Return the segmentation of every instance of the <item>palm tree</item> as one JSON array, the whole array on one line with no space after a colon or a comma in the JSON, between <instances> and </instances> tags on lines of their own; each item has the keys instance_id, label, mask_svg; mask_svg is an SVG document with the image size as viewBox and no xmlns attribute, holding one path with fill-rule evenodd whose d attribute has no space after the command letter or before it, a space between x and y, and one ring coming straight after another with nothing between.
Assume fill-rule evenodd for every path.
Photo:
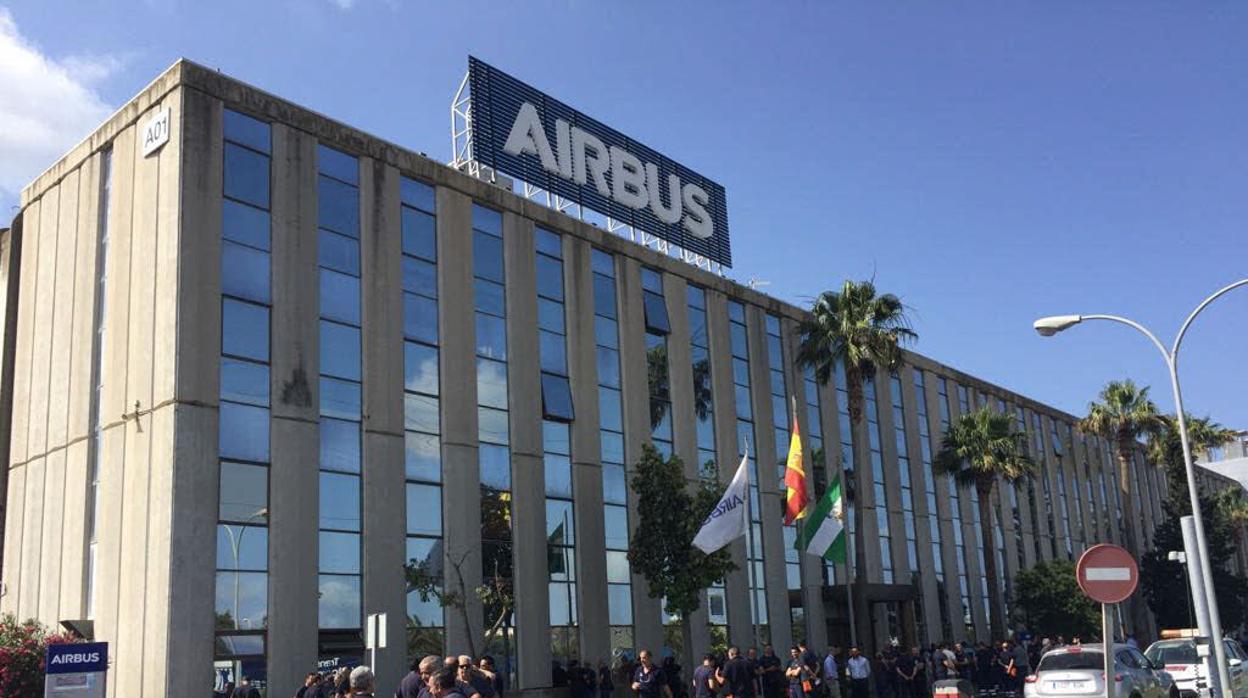
<instances>
[{"instance_id":1,"label":"palm tree","mask_svg":"<svg viewBox=\"0 0 1248 698\"><path fill-rule=\"evenodd\" d=\"M1027 454L1026 434L1014 430L1014 420L1009 414L995 414L985 406L975 411L962 415L946 429L941 448L933 460L933 473L953 477L958 486L967 489L973 488L977 492L984 557L984 564L989 593L991 638L1005 638L1005 621L1000 616L1001 603L995 552L997 548L992 520L991 495L999 479L1009 484L1033 474L1037 467Z\"/></svg>"},{"instance_id":2,"label":"palm tree","mask_svg":"<svg viewBox=\"0 0 1248 698\"><path fill-rule=\"evenodd\" d=\"M1244 528L1248 523L1248 498L1244 497L1242 488L1232 487L1220 491L1215 497L1215 505L1220 513L1232 528L1232 532L1236 542L1237 550L1241 548L1244 535Z\"/></svg>"},{"instance_id":3,"label":"palm tree","mask_svg":"<svg viewBox=\"0 0 1248 698\"><path fill-rule=\"evenodd\" d=\"M818 383L826 384L835 372L838 362L844 366L854 463L859 464L869 462L865 418L864 377L873 377L878 369L895 370L902 362L902 344L917 340L917 334L911 329L904 304L893 294L878 295L873 282L846 280L839 291L825 291L814 300L810 315L799 324L800 343L795 361L800 368L813 368ZM854 506L855 585L860 589L855 596L855 618L860 638L869 638L870 620L867 616L863 587L865 570L863 508ZM863 491L861 468L855 477L854 469L847 469L846 478L850 493Z\"/></svg>"},{"instance_id":4,"label":"palm tree","mask_svg":"<svg viewBox=\"0 0 1248 698\"><path fill-rule=\"evenodd\" d=\"M1185 464L1177 420L1174 415L1164 415L1159 418L1159 426L1148 434L1148 455L1151 462L1164 468L1169 486L1169 498L1172 506L1183 514L1190 513L1190 502L1187 485ZM1237 432L1212 421L1210 417L1194 417L1188 414L1185 419L1190 447L1194 455L1200 451L1223 445L1235 439Z\"/></svg>"},{"instance_id":5,"label":"palm tree","mask_svg":"<svg viewBox=\"0 0 1248 698\"><path fill-rule=\"evenodd\" d=\"M1099 394L1100 402L1090 403L1088 415L1079 422L1078 428L1085 433L1095 434L1107 439L1114 445L1118 463L1118 483L1123 509L1123 521L1128 522L1126 536L1127 548L1137 554L1144 552L1136 545L1133 524L1136 520L1130 488L1132 459L1140 436L1154 433L1165 424L1155 404L1148 397L1149 387L1136 387L1132 380L1110 381Z\"/></svg>"}]
</instances>

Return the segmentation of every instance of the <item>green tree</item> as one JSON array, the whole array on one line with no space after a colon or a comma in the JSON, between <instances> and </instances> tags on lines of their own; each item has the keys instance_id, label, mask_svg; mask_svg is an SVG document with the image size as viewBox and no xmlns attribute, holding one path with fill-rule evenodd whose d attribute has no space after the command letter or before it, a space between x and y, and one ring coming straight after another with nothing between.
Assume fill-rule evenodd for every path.
<instances>
[{"instance_id":1,"label":"green tree","mask_svg":"<svg viewBox=\"0 0 1248 698\"><path fill-rule=\"evenodd\" d=\"M627 554L633 571L647 579L650 598L666 599L665 612L680 617L684 662L691 667L693 654L690 615L700 607L702 591L736 569L727 547L708 555L692 545L693 539L722 494L717 484L703 482L691 491L685 477L683 462L677 455L665 460L651 445L645 444L629 484L637 496L637 525Z\"/></svg>"},{"instance_id":2,"label":"green tree","mask_svg":"<svg viewBox=\"0 0 1248 698\"><path fill-rule=\"evenodd\" d=\"M1079 590L1075 574L1075 564L1064 560L1055 560L1051 562L1041 562L1032 568L1018 573L1014 579L1014 597L1013 620L1027 628L1033 635L1052 637L1057 635L1074 636L1089 639L1100 635L1100 611L1096 604Z\"/></svg>"},{"instance_id":3,"label":"green tree","mask_svg":"<svg viewBox=\"0 0 1248 698\"><path fill-rule=\"evenodd\" d=\"M1101 402L1090 403L1088 415L1079 422L1078 428L1085 433L1098 435L1109 440L1115 447L1118 466L1118 484L1125 522L1137 521L1131 487L1131 462L1140 438L1162 428L1164 421L1156 406L1148 397L1149 387L1137 387L1132 380L1110 381L1099 395ZM1134 525L1127 525L1127 549L1135 551L1143 549L1134 541Z\"/></svg>"},{"instance_id":4,"label":"green tree","mask_svg":"<svg viewBox=\"0 0 1248 698\"><path fill-rule=\"evenodd\" d=\"M1185 496L1172 496L1163 506L1164 514L1162 522L1154 531L1154 549L1143 556L1140 567L1140 584L1149 607L1162 628L1190 628L1189 607L1189 587L1186 573L1181 563L1167 560L1169 551L1184 550L1180 520L1185 515L1175 505L1189 503ZM1201 497L1201 507L1218 606L1223 627L1232 630L1248 619L1248 580L1229 571L1229 563L1236 550L1235 527L1229 517L1231 510L1214 499Z\"/></svg>"},{"instance_id":5,"label":"green tree","mask_svg":"<svg viewBox=\"0 0 1248 698\"><path fill-rule=\"evenodd\" d=\"M901 365L903 357L902 345L917 340L917 334L911 329L905 306L894 294L878 294L873 282L845 280L839 291L825 291L814 300L810 314L799 326L800 342L795 361L800 368L813 368L818 383L826 384L835 373L838 363L844 367L850 419L853 463L845 463L846 490L852 504L854 494L862 490L862 470L853 466L870 462L865 411L864 379L873 378L878 370L894 371ZM856 587L854 615L860 642L872 637L871 620L867 611L865 593L865 569L864 512L862 506L853 507L855 539L854 583Z\"/></svg>"},{"instance_id":6,"label":"green tree","mask_svg":"<svg viewBox=\"0 0 1248 698\"><path fill-rule=\"evenodd\" d=\"M941 448L932 462L935 474L952 476L959 487L977 491L983 551L990 551L983 556L989 596L991 638L1005 638L1005 619L1000 616L1001 603L996 556L990 552L997 550L992 516L991 497L998 480L1010 484L1035 472L1036 466L1027 454L1026 435L1014 429L1015 421L1009 414L997 414L984 407L970 413L962 415L945 430Z\"/></svg>"},{"instance_id":7,"label":"green tree","mask_svg":"<svg viewBox=\"0 0 1248 698\"><path fill-rule=\"evenodd\" d=\"M45 670L44 663L48 645L78 642L72 635L52 633L37 620L29 619L20 623L14 615L6 614L0 620L0 696L7 698L38 698L44 696Z\"/></svg>"},{"instance_id":8,"label":"green tree","mask_svg":"<svg viewBox=\"0 0 1248 698\"><path fill-rule=\"evenodd\" d=\"M1175 510L1187 514L1191 512L1185 465L1177 419L1172 415L1159 416L1156 426L1148 434L1148 456L1152 463L1163 468L1167 478L1170 501ZM1187 414L1186 421L1190 447L1194 456L1202 450L1222 445L1234 439L1237 432L1225 428L1208 417L1194 417Z\"/></svg>"}]
</instances>

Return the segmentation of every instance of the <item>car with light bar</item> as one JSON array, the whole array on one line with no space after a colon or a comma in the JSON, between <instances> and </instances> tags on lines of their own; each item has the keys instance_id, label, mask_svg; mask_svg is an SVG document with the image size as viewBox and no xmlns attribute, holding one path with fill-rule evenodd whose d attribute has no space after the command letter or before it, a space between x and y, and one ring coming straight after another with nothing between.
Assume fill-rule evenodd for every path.
<instances>
[{"instance_id":1,"label":"car with light bar","mask_svg":"<svg viewBox=\"0 0 1248 698\"><path fill-rule=\"evenodd\" d=\"M1162 639L1149 646L1144 654L1154 664L1163 666L1164 670L1173 677L1181 698L1195 698L1207 694L1209 683L1206 669L1197 649L1197 641L1192 636L1172 639ZM1248 658L1238 643L1230 639L1224 639L1234 694L1237 698L1248 698Z\"/></svg>"},{"instance_id":2,"label":"car with light bar","mask_svg":"<svg viewBox=\"0 0 1248 698\"><path fill-rule=\"evenodd\" d=\"M1044 654L1035 672L1026 678L1024 684L1024 698L1080 698L1106 695L1105 659L1103 647L1100 643L1057 647ZM1114 653L1113 698L1180 698L1180 693L1171 676L1136 649L1120 643L1111 646Z\"/></svg>"}]
</instances>

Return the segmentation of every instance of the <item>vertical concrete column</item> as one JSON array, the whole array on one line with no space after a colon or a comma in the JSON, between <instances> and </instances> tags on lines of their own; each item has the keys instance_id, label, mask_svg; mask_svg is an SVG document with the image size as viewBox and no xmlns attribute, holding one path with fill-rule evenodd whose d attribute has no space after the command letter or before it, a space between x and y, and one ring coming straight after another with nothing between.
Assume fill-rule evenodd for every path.
<instances>
[{"instance_id":1,"label":"vertical concrete column","mask_svg":"<svg viewBox=\"0 0 1248 698\"><path fill-rule=\"evenodd\" d=\"M549 582L545 511L544 453L542 423L543 411L538 334L536 269L533 222L507 211L503 216L505 277L508 312L507 330L509 407L512 461L513 566L519 689L550 687L551 641L549 619Z\"/></svg>"},{"instance_id":2,"label":"vertical concrete column","mask_svg":"<svg viewBox=\"0 0 1248 698\"><path fill-rule=\"evenodd\" d=\"M620 308L619 333L626 469L631 480L644 445L650 443L649 391L648 372L640 266L636 260L620 255L616 255L617 288ZM634 571L632 578L635 646L657 652L663 641L660 600L650 597L649 586L644 577ZM634 536L631 540L636 542L637 508L637 497L630 487L628 495L630 522L634 527Z\"/></svg>"},{"instance_id":3,"label":"vertical concrete column","mask_svg":"<svg viewBox=\"0 0 1248 698\"><path fill-rule=\"evenodd\" d=\"M271 181L272 293L270 378L271 392L269 519L269 591L268 672L272 692L294 691L318 658L319 482L319 305L317 179L317 140L303 132L277 123L272 128Z\"/></svg>"},{"instance_id":4,"label":"vertical concrete column","mask_svg":"<svg viewBox=\"0 0 1248 698\"><path fill-rule=\"evenodd\" d=\"M96 339L93 325L94 319L100 196L100 154L96 153L83 162L80 174L77 219L77 240L69 368L65 390L69 391L66 425L67 460L65 498L69 501L86 501L90 487L90 469L88 444L90 403L96 387L91 381L92 352ZM66 506L61 560L62 574L60 612L61 618L80 618L86 615L86 585L88 533L87 507Z\"/></svg>"},{"instance_id":5,"label":"vertical concrete column","mask_svg":"<svg viewBox=\"0 0 1248 698\"><path fill-rule=\"evenodd\" d=\"M406 622L406 596L403 575L406 552L406 519L404 416L403 400L404 370L400 203L400 177L397 168L368 158L360 158L362 306L363 392L364 401L362 490L363 500L362 545L363 563L362 597L364 614L386 613L388 646L375 652L375 670L380 688L397 685L407 671Z\"/></svg>"},{"instance_id":6,"label":"vertical concrete column","mask_svg":"<svg viewBox=\"0 0 1248 698\"><path fill-rule=\"evenodd\" d=\"M698 488L700 465L698 457L690 327L688 318L687 281L683 278L666 272L663 276L663 287L671 331L667 338L670 392L671 396L674 451L684 462L686 478L690 481L690 488ZM710 638L705 593L701 605L690 617L691 643L695 653L709 646ZM700 662L694 655L679 660L689 666ZM683 648L672 648L679 653Z\"/></svg>"},{"instance_id":7,"label":"vertical concrete column","mask_svg":"<svg viewBox=\"0 0 1248 698\"><path fill-rule=\"evenodd\" d=\"M764 579L768 609L767 616L771 642L782 647L792 646L791 618L785 569L784 544L782 528L783 513L778 471L778 449L775 438L770 388L771 382L763 311L756 306L746 305L747 333L750 349L751 388L756 442L754 446L758 465L759 515L762 532Z\"/></svg>"},{"instance_id":8,"label":"vertical concrete column","mask_svg":"<svg viewBox=\"0 0 1248 698\"><path fill-rule=\"evenodd\" d=\"M918 415L918 405L911 365L899 368L900 381L905 420L906 447L910 455L910 470L902 476L911 478L911 482L918 485L912 493L919 572L917 576L918 591L922 598L923 620L928 630L929 640L942 637L940 606L945 600L939 597L935 564L933 556L930 517L937 517L937 513L929 509L926 493L926 482L930 476L935 483L935 475L930 473L930 465L924 463Z\"/></svg>"},{"instance_id":9,"label":"vertical concrete column","mask_svg":"<svg viewBox=\"0 0 1248 698\"><path fill-rule=\"evenodd\" d=\"M739 465L742 445L738 437L733 376L732 355L726 297L722 293L707 289L708 338L711 358L711 378L715 428L717 462L720 482L723 487L733 478ZM753 626L750 614L750 597L746 567L746 539L742 537L728 546L737 569L729 574L724 582L729 625L729 644L744 647L753 644Z\"/></svg>"},{"instance_id":10,"label":"vertical concrete column","mask_svg":"<svg viewBox=\"0 0 1248 698\"><path fill-rule=\"evenodd\" d=\"M126 424L121 420L125 409L126 361L129 327L130 258L134 160L132 156L136 135L134 127L127 127L113 139L111 200L109 208L109 251L105 272L109 279L104 300L107 310L104 320L99 416L101 427L99 486L96 505L99 513L95 589L95 637L110 642L110 653L115 662L118 657L117 637L123 618L118 604L121 569L122 517L129 502L123 484L126 466L125 449ZM110 696L117 695L115 686L110 688Z\"/></svg>"},{"instance_id":11,"label":"vertical concrete column","mask_svg":"<svg viewBox=\"0 0 1248 698\"><path fill-rule=\"evenodd\" d=\"M119 625L114 673L117 695L141 695L147 680L163 686L163 676L151 674L146 655L162 639L152 632L155 622L168 620L153 617L153 608L147 601L160 593L148 587L147 571L150 565L160 564L159 558L151 559L149 544L161 523L154 499L152 458L153 436L153 372L157 251L159 243L158 208L161 163L165 150L159 156L145 157L137 145L130 153L118 152L118 157L134 159L133 219L131 224L129 320L128 343L126 349L125 469L123 484L126 501L122 512L120 577L118 606L125 615L125 622ZM139 117L141 122L154 111ZM165 148L175 144L173 137Z\"/></svg>"},{"instance_id":12,"label":"vertical concrete column","mask_svg":"<svg viewBox=\"0 0 1248 698\"><path fill-rule=\"evenodd\" d=\"M610 631L608 607L604 601L608 596L606 569L600 434L592 269L591 264L592 247L584 241L565 235L563 241L565 301L570 381L575 418L571 426L571 448L575 525L578 536L577 577L580 652L585 661L610 660Z\"/></svg>"},{"instance_id":13,"label":"vertical concrete column","mask_svg":"<svg viewBox=\"0 0 1248 698\"><path fill-rule=\"evenodd\" d=\"M445 590L464 595L465 609L448 608L445 617L446 648L453 649L479 646L482 635L482 607L472 590L481 578L481 503L477 440L478 435L475 333L472 252L472 201L468 196L444 187L438 187L436 192L437 222L439 318L441 396L443 529Z\"/></svg>"},{"instance_id":14,"label":"vertical concrete column","mask_svg":"<svg viewBox=\"0 0 1248 698\"><path fill-rule=\"evenodd\" d=\"M820 467L815 461L815 454L811 442L812 427L807 401L806 386L802 370L794 364L799 342L797 323L789 318L781 318L781 338L786 360L785 369L791 399L790 410L795 401L800 434L809 505L813 511L823 493L816 490L816 468ZM793 627L792 631L795 637L804 635L810 648L818 652L828 644L822 590L822 559L799 551L801 594L804 628ZM824 458L827 459L827 432L820 423L819 428L824 437ZM804 525L819 526L818 522L808 516L804 521ZM832 479L824 479L830 485Z\"/></svg>"},{"instance_id":15,"label":"vertical concrete column","mask_svg":"<svg viewBox=\"0 0 1248 698\"><path fill-rule=\"evenodd\" d=\"M182 90L180 126L180 161L170 167L170 178L162 182L161 202L180 199L172 209L177 218L161 224L173 233L171 245L162 245L162 259L172 246L177 262L161 272L158 294L176 282L177 293L161 300L163 311L157 317L158 332L167 334L159 344L157 385L178 401L172 414L160 414L158 461L172 462L170 512L177 512L168 522L169 565L168 569L169 607L166 695L186 695L202 690L204 674L211 670L215 621L215 526L218 515L218 439L219 349L221 342L220 297L220 255L223 139L221 103L195 90ZM109 226L108 263L112 266L116 228ZM108 287L118 282L109 270ZM97 508L106 506L97 492ZM175 316L172 329L167 313ZM114 171L114 197L118 182ZM105 516L100 509L101 527Z\"/></svg>"}]
</instances>

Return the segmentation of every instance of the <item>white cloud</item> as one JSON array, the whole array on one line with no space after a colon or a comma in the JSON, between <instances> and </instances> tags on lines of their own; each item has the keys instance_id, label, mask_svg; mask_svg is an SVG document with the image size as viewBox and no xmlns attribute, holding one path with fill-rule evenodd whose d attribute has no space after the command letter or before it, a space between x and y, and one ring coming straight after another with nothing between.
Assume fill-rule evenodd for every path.
<instances>
[{"instance_id":1,"label":"white cloud","mask_svg":"<svg viewBox=\"0 0 1248 698\"><path fill-rule=\"evenodd\" d=\"M122 68L120 58L108 56L69 56L58 59L47 55L21 34L10 12L0 6L0 202L4 202L6 210L0 211L0 226L6 225L9 218L8 204L16 203L20 189L36 177L85 137L113 111L93 87Z\"/></svg>"},{"instance_id":2,"label":"white cloud","mask_svg":"<svg viewBox=\"0 0 1248 698\"><path fill-rule=\"evenodd\" d=\"M348 10L352 9L353 5L355 4L355 0L330 0L330 2L342 10Z\"/></svg>"}]
</instances>

